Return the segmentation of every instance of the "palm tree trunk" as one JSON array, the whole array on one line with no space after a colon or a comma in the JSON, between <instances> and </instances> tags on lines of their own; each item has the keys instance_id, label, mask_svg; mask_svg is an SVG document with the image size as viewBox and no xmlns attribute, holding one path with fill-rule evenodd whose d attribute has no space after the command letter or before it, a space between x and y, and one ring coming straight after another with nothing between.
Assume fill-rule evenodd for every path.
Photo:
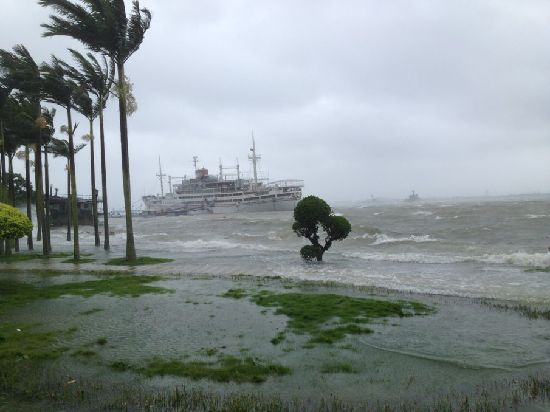
<instances>
[{"instance_id":1,"label":"palm tree trunk","mask_svg":"<svg viewBox=\"0 0 550 412\"><path fill-rule=\"evenodd\" d=\"M36 209L38 225L40 229L38 237L42 237L42 249L44 255L49 255L49 248L45 231L46 229L44 222L45 218L44 211L44 198L43 185L42 162L42 132L40 129L38 140L35 151L35 160L36 202Z\"/></svg>"},{"instance_id":2,"label":"palm tree trunk","mask_svg":"<svg viewBox=\"0 0 550 412\"><path fill-rule=\"evenodd\" d=\"M122 159L122 166L123 184L126 220L126 260L131 261L136 261L136 253L134 239L132 216L131 197L131 188L129 164L128 139L127 112L127 107L126 96L124 95L125 85L125 81L124 62L117 62L118 72L119 102L120 128Z\"/></svg>"},{"instance_id":3,"label":"palm tree trunk","mask_svg":"<svg viewBox=\"0 0 550 412\"><path fill-rule=\"evenodd\" d=\"M44 147L44 157L45 161L44 165L45 175L45 186L46 190L45 195L45 218L44 225L46 230L44 231L45 239L46 239L49 251L51 252L52 250L50 239L51 226L50 205L50 192L49 173L48 152L48 148L47 143Z\"/></svg>"},{"instance_id":4,"label":"palm tree trunk","mask_svg":"<svg viewBox=\"0 0 550 412\"><path fill-rule=\"evenodd\" d=\"M92 204L93 222L94 228L95 246L98 247L100 246L100 239L98 225L98 217L97 196L95 176L95 147L93 129L93 120L90 120L90 132L91 166L91 178L92 200Z\"/></svg>"},{"instance_id":5,"label":"palm tree trunk","mask_svg":"<svg viewBox=\"0 0 550 412\"><path fill-rule=\"evenodd\" d=\"M71 214L73 230L73 256L75 261L80 259L79 239L78 230L78 216L77 193L76 183L75 164L73 130L70 105L67 109L68 128L69 144L69 162L70 168L71 190Z\"/></svg>"},{"instance_id":6,"label":"palm tree trunk","mask_svg":"<svg viewBox=\"0 0 550 412\"><path fill-rule=\"evenodd\" d=\"M26 204L27 216L32 223L32 191L30 177L30 153L29 146L25 146L25 167L26 189ZM29 250L33 250L33 240L32 229L27 238L27 245Z\"/></svg>"},{"instance_id":7,"label":"palm tree trunk","mask_svg":"<svg viewBox=\"0 0 550 412\"><path fill-rule=\"evenodd\" d=\"M9 183L9 196L12 207L16 207L15 190L14 182L13 161L13 155L9 153L8 157L9 165L9 177L8 175ZM15 238L15 251L19 253L19 240Z\"/></svg>"},{"instance_id":8,"label":"palm tree trunk","mask_svg":"<svg viewBox=\"0 0 550 412\"><path fill-rule=\"evenodd\" d=\"M5 158L4 143L4 136L3 123L0 119L0 134L2 149L0 154L1 170L0 200L2 202L6 202L7 190L6 162ZM0 251L3 256L4 252L4 246L7 245L7 241L3 239L0 239Z\"/></svg>"},{"instance_id":9,"label":"palm tree trunk","mask_svg":"<svg viewBox=\"0 0 550 412\"><path fill-rule=\"evenodd\" d=\"M71 186L70 171L69 160L67 163L67 202L66 206L67 220L67 238L66 236L67 241L71 241L71 221L72 213L71 208L72 210L71 203Z\"/></svg>"},{"instance_id":10,"label":"palm tree trunk","mask_svg":"<svg viewBox=\"0 0 550 412\"><path fill-rule=\"evenodd\" d=\"M103 218L104 220L104 250L110 250L109 229L108 210L107 187L106 157L104 133L103 103L101 99L99 103L100 110L99 114L100 124L100 140L101 162L102 193Z\"/></svg>"}]
</instances>

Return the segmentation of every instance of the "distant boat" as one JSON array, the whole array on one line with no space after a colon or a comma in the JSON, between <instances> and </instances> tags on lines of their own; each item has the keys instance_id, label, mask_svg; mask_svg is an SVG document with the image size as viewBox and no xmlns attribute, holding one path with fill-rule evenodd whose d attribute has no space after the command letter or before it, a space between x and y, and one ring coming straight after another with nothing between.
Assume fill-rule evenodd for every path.
<instances>
[{"instance_id":1,"label":"distant boat","mask_svg":"<svg viewBox=\"0 0 550 412\"><path fill-rule=\"evenodd\" d=\"M407 199L404 200L407 202L412 202L419 201L420 199L419 195L413 190L411 194Z\"/></svg>"}]
</instances>

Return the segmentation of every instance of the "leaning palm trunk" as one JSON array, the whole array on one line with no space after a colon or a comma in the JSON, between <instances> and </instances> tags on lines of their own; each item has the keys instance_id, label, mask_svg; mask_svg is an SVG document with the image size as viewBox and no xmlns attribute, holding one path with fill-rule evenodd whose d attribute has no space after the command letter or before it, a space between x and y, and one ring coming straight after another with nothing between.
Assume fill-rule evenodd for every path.
<instances>
[{"instance_id":1,"label":"leaning palm trunk","mask_svg":"<svg viewBox=\"0 0 550 412\"><path fill-rule=\"evenodd\" d=\"M98 225L98 215L97 194L95 176L95 158L93 126L93 120L90 120L90 133L91 167L91 178L92 200L92 205L93 221L94 229L95 245L96 247L100 246L100 239Z\"/></svg>"},{"instance_id":2,"label":"leaning palm trunk","mask_svg":"<svg viewBox=\"0 0 550 412\"><path fill-rule=\"evenodd\" d=\"M31 222L32 220L32 192L30 178L30 153L29 146L25 146L25 166L26 188L26 206L27 216ZM27 238L27 245L29 250L33 250L33 236L32 229Z\"/></svg>"},{"instance_id":3,"label":"leaning palm trunk","mask_svg":"<svg viewBox=\"0 0 550 412\"><path fill-rule=\"evenodd\" d=\"M128 139L127 112L127 105L126 94L124 93L125 87L125 80L124 63L120 61L117 63L118 73L119 103L120 125L122 160L123 188L124 194L126 225L127 238L126 239L126 260L131 261L136 261L136 253L134 239L132 218L131 199L131 188L129 164Z\"/></svg>"},{"instance_id":4,"label":"leaning palm trunk","mask_svg":"<svg viewBox=\"0 0 550 412\"><path fill-rule=\"evenodd\" d=\"M77 193L75 171L75 157L73 133L70 105L67 109L68 126L69 146L69 159L71 183L71 217L73 229L73 256L75 261L80 259L79 239L78 228L78 216L77 197Z\"/></svg>"},{"instance_id":5,"label":"leaning palm trunk","mask_svg":"<svg viewBox=\"0 0 550 412\"><path fill-rule=\"evenodd\" d=\"M9 154L11 155L8 155L9 165L9 174L8 178L9 182L9 196L12 207L16 207L15 187L14 183L13 160L13 155ZM19 252L19 240L15 238L14 244L14 248L16 252ZM14 241L8 240L9 243L13 242ZM11 245L8 246L9 250Z\"/></svg>"},{"instance_id":6,"label":"leaning palm trunk","mask_svg":"<svg viewBox=\"0 0 550 412\"><path fill-rule=\"evenodd\" d=\"M0 119L0 136L2 148L0 155L1 169L1 174L0 197L0 202L6 202L7 186L6 163L4 145L4 138L3 123ZM7 247L7 242L0 240L0 252L3 256L5 248L5 244Z\"/></svg>"},{"instance_id":7,"label":"leaning palm trunk","mask_svg":"<svg viewBox=\"0 0 550 412\"><path fill-rule=\"evenodd\" d=\"M109 230L108 209L107 186L106 157L104 129L103 107L103 103L101 100L99 105L100 109L99 113L100 125L100 140L101 162L102 195L103 216L104 222L104 249L109 251L110 247Z\"/></svg>"},{"instance_id":8,"label":"leaning palm trunk","mask_svg":"<svg viewBox=\"0 0 550 412\"><path fill-rule=\"evenodd\" d=\"M41 130L38 135L39 136L35 152L35 172L36 190L35 188L36 196L36 205L37 221L38 225L41 230L37 231L43 240L42 243L43 255L49 255L49 248L45 231L46 229L44 211L44 197L43 186L42 163L42 141Z\"/></svg>"},{"instance_id":9,"label":"leaning palm trunk","mask_svg":"<svg viewBox=\"0 0 550 412\"><path fill-rule=\"evenodd\" d=\"M67 234L66 239L67 241L71 241L71 220L72 216L71 205L71 187L70 168L69 164L70 162L68 161L66 166L67 170L67 202L66 206L67 216Z\"/></svg>"},{"instance_id":10,"label":"leaning palm trunk","mask_svg":"<svg viewBox=\"0 0 550 412\"><path fill-rule=\"evenodd\" d=\"M50 239L51 225L50 202L50 191L49 174L48 151L48 147L47 143L44 147L44 157L45 161L44 165L45 173L45 189L46 187L45 196L45 219L44 223L45 229L44 233L50 253L52 250Z\"/></svg>"}]
</instances>

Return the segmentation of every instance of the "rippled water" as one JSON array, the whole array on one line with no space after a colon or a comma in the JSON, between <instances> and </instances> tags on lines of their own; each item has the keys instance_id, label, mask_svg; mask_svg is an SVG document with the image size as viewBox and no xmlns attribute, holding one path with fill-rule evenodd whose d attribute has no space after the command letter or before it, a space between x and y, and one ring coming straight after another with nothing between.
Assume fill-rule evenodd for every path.
<instances>
[{"instance_id":1,"label":"rippled water","mask_svg":"<svg viewBox=\"0 0 550 412\"><path fill-rule=\"evenodd\" d=\"M301 261L297 251L306 242L291 231L292 214L284 212L171 217L135 218L136 242L141 255L176 257L176 263L161 266L163 271L184 273L278 275L301 279L322 279L362 285L370 285L421 292L548 302L550 298L550 274L541 272L525 272L526 267L550 266L550 198L541 198L534 200L509 200L486 202L439 202L416 204L405 203L335 210L349 218L353 228L350 237L342 242L335 243L322 264L307 264ZM115 234L112 238L114 253L122 254L124 249L124 219L110 219ZM88 226L83 235L83 244L91 245L93 240ZM56 243L63 244L64 231L58 230L54 235Z\"/></svg>"}]
</instances>

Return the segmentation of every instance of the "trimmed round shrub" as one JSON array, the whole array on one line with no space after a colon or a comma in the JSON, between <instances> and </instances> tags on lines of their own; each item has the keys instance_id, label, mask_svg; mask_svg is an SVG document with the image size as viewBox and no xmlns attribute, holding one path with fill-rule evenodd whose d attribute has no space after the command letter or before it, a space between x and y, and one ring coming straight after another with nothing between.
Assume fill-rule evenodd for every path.
<instances>
[{"instance_id":1,"label":"trimmed round shrub","mask_svg":"<svg viewBox=\"0 0 550 412\"><path fill-rule=\"evenodd\" d=\"M0 239L17 239L23 237L32 231L33 227L32 223L25 214L24 214L16 208L0 202Z\"/></svg>"}]
</instances>

